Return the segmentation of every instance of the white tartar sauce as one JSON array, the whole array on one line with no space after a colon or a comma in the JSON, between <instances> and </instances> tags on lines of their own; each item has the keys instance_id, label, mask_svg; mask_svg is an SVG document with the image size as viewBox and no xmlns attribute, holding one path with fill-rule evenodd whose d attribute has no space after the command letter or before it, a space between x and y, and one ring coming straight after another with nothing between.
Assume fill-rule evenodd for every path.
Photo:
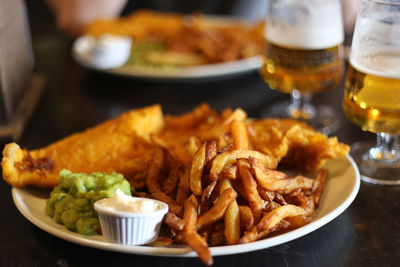
<instances>
[{"instance_id":1,"label":"white tartar sauce","mask_svg":"<svg viewBox=\"0 0 400 267\"><path fill-rule=\"evenodd\" d=\"M86 37L87 44L90 56L90 60L92 64L99 68L104 69L114 68L119 67L126 63L130 56L132 40L130 37L125 36L121 36L109 34L104 34L96 38L89 36Z\"/></svg>"},{"instance_id":2,"label":"white tartar sauce","mask_svg":"<svg viewBox=\"0 0 400 267\"><path fill-rule=\"evenodd\" d=\"M118 212L126 212L143 213L147 213L156 211L164 207L159 203L151 199L137 198L132 197L124 194L120 189L117 189L116 194L114 197L104 199L99 201L98 204L102 206L106 210Z\"/></svg>"}]
</instances>

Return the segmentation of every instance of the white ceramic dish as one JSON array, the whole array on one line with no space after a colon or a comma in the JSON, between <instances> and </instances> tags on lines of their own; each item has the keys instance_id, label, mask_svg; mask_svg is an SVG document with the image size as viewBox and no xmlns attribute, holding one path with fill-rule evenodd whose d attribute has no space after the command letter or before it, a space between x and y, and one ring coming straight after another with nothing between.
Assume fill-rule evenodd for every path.
<instances>
[{"instance_id":1,"label":"white ceramic dish","mask_svg":"<svg viewBox=\"0 0 400 267\"><path fill-rule=\"evenodd\" d=\"M305 235L323 226L338 216L352 203L358 192L360 184L360 178L358 169L351 157L345 157L327 161L325 166L329 172L324 191L321 200L321 205L315 212L311 223L288 233L247 244L216 247L211 247L210 249L212 256L242 253L267 248L290 241ZM38 227L47 232L55 236L74 243L85 246L106 250L134 254L182 257L198 257L190 248L184 246L166 247L132 246L116 244L108 242L101 235L93 236L83 236L69 231L63 226L58 224L51 218L45 214L45 204L50 192L36 189L25 189L13 188L12 191L13 200L19 211L30 221Z\"/></svg>"},{"instance_id":2,"label":"white ceramic dish","mask_svg":"<svg viewBox=\"0 0 400 267\"><path fill-rule=\"evenodd\" d=\"M125 196L123 192L117 189L115 197L102 199L94 203L94 208L98 214L103 236L108 240L114 243L129 245L138 245L147 244L155 241L158 237L164 215L168 212L168 206L166 203L156 200L139 198L137 197ZM156 210L153 211L143 212L121 211L117 208L125 208L131 204L141 202L139 201L150 203L154 206L158 205ZM110 208L110 200L113 204ZM126 198L130 201L128 205Z\"/></svg>"},{"instance_id":3,"label":"white ceramic dish","mask_svg":"<svg viewBox=\"0 0 400 267\"><path fill-rule=\"evenodd\" d=\"M124 76L126 77L152 79L163 80L188 80L209 79L234 75L253 71L258 69L261 65L261 60L258 56L226 63L211 64L199 66L194 66L171 69L157 69L143 68L131 66L127 67L106 69L100 67L93 63L90 56L87 52L88 42L87 36L81 36L74 41L72 49L72 55L77 62L87 68L111 74ZM238 22L245 23L252 23L235 18L224 16L207 16L208 20L214 24L218 24L222 26L228 26Z\"/></svg>"},{"instance_id":4,"label":"white ceramic dish","mask_svg":"<svg viewBox=\"0 0 400 267\"><path fill-rule=\"evenodd\" d=\"M131 50L132 39L128 37L123 37L107 34L105 34L96 39L90 36L84 36L79 39L77 46L84 55L87 60L90 60L90 63L100 69L108 69L115 68L121 66L126 63L130 56Z\"/></svg>"}]
</instances>

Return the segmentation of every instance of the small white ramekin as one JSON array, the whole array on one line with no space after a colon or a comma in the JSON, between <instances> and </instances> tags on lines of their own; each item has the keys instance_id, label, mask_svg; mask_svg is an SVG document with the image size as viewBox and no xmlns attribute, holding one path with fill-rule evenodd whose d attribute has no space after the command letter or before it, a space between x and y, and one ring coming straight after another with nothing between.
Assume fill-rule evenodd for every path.
<instances>
[{"instance_id":1,"label":"small white ramekin","mask_svg":"<svg viewBox=\"0 0 400 267\"><path fill-rule=\"evenodd\" d=\"M139 213L114 211L103 207L98 200L94 205L94 209L98 212L102 232L104 237L111 242L127 245L140 245L150 243L157 239L164 215L168 212L168 205L161 201L153 200L161 205L162 208L153 212Z\"/></svg>"},{"instance_id":2,"label":"small white ramekin","mask_svg":"<svg viewBox=\"0 0 400 267\"><path fill-rule=\"evenodd\" d=\"M99 40L95 41L91 49L91 62L98 68L103 69L107 69L116 68L121 66L126 63L130 56L131 52L132 38L125 36L116 36L108 34L104 34L99 37Z\"/></svg>"}]
</instances>

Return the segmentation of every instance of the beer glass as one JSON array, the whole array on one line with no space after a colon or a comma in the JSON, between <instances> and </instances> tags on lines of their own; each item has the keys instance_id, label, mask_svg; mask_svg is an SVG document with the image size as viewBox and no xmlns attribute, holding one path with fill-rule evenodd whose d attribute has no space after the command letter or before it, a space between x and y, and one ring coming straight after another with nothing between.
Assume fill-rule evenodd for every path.
<instances>
[{"instance_id":1,"label":"beer glass","mask_svg":"<svg viewBox=\"0 0 400 267\"><path fill-rule=\"evenodd\" d=\"M336 87L343 81L344 71L344 54L342 45L344 38L341 4L340 0L271 0L267 16L265 37L266 43L265 52L263 56L263 65L260 69L260 76L272 88L291 95L291 101L274 104L264 111L260 116L289 117L302 120L326 134L333 132L338 127L338 121L333 109L327 106L317 107L311 103L312 95Z\"/></svg>"},{"instance_id":2,"label":"beer glass","mask_svg":"<svg viewBox=\"0 0 400 267\"><path fill-rule=\"evenodd\" d=\"M367 182L378 184L400 184L400 148L397 137L400 133L400 1L386 0L363 0L360 4L353 39L343 101L343 108L348 119L364 130L377 134L377 145L361 142L355 143L351 149L351 154L358 164L362 179Z\"/></svg>"}]
</instances>

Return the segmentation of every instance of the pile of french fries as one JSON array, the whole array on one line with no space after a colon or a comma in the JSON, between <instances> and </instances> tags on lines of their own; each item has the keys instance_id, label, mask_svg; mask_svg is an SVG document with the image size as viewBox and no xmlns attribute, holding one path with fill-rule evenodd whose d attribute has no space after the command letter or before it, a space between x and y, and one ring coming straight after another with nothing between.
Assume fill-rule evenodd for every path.
<instances>
[{"instance_id":1,"label":"pile of french fries","mask_svg":"<svg viewBox=\"0 0 400 267\"><path fill-rule=\"evenodd\" d=\"M318 205L328 171L324 169L319 170L315 179L299 175L291 177L276 169L278 164L274 156L252 150L243 112L237 110L221 122L228 126L228 138L218 138L202 141L194 134L186 141L185 148L191 157L190 165L183 163L167 143L157 136L151 136L155 148L146 179L138 182L143 182L135 195L157 199L169 204L169 211L163 221L163 228L159 239L152 246L167 246L173 243L184 243L191 247L206 265L212 265L213 259L209 249L210 246L241 244L251 242L300 227L310 222L312 213Z\"/></svg>"}]
</instances>

